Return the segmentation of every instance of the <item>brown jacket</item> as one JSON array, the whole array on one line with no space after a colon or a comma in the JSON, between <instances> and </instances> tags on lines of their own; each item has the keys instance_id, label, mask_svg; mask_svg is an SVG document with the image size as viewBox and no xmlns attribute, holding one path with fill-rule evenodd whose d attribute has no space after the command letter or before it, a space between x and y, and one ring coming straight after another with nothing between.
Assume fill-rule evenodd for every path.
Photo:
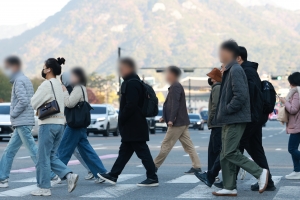
<instances>
[{"instance_id":1,"label":"brown jacket","mask_svg":"<svg viewBox=\"0 0 300 200\"><path fill-rule=\"evenodd\" d=\"M190 123L187 111L185 94L184 90L182 86L179 82L175 83L169 87L169 92L167 96L166 100L163 106L163 117L166 123L170 122L169 121L173 122L173 126L180 126L189 125Z\"/></svg>"}]
</instances>

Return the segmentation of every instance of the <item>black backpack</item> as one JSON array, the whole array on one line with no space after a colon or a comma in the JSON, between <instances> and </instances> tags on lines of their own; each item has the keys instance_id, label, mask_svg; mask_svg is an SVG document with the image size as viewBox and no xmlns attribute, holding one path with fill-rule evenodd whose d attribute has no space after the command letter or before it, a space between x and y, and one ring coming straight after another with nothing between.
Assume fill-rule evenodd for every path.
<instances>
[{"instance_id":1,"label":"black backpack","mask_svg":"<svg viewBox=\"0 0 300 200\"><path fill-rule=\"evenodd\" d=\"M276 103L276 92L273 85L268 81L262 81L261 84L262 88L263 106L263 112L264 114L268 114L274 111L274 107Z\"/></svg>"},{"instance_id":2,"label":"black backpack","mask_svg":"<svg viewBox=\"0 0 300 200\"><path fill-rule=\"evenodd\" d=\"M143 87L143 93L144 91L143 97L144 95L144 101L142 107L142 113L144 117L153 117L157 116L158 112L158 99L155 92L151 86L145 83L141 80L137 79L131 79L125 82L125 86L122 87L122 93L124 94L126 90L126 86L128 82L132 81L136 81L140 82Z\"/></svg>"}]
</instances>

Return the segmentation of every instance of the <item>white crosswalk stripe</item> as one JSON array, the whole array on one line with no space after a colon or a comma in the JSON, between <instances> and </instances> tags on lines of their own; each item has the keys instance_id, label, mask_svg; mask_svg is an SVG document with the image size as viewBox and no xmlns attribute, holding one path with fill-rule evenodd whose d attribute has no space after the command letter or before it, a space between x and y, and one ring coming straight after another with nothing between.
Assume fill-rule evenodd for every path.
<instances>
[{"instance_id":1,"label":"white crosswalk stripe","mask_svg":"<svg viewBox=\"0 0 300 200\"><path fill-rule=\"evenodd\" d=\"M300 193L299 186L282 186L277 193L273 200L299 200L300 198Z\"/></svg>"},{"instance_id":2,"label":"white crosswalk stripe","mask_svg":"<svg viewBox=\"0 0 300 200\"><path fill-rule=\"evenodd\" d=\"M182 176L177 178L169 181L165 183L196 183L200 182L198 178L196 176L192 175L184 175Z\"/></svg>"},{"instance_id":3,"label":"white crosswalk stripe","mask_svg":"<svg viewBox=\"0 0 300 200\"><path fill-rule=\"evenodd\" d=\"M275 187L280 181L282 177L283 176L272 176L272 179L274 182ZM244 184L247 185L251 185L257 182L257 179L253 178L251 178L251 179L245 182Z\"/></svg>"},{"instance_id":4,"label":"white crosswalk stripe","mask_svg":"<svg viewBox=\"0 0 300 200\"><path fill-rule=\"evenodd\" d=\"M177 198L190 198L207 199L211 199L215 197L211 193L217 189L214 188L208 188L207 186L203 185L199 185L194 188L176 197Z\"/></svg>"},{"instance_id":5,"label":"white crosswalk stripe","mask_svg":"<svg viewBox=\"0 0 300 200\"><path fill-rule=\"evenodd\" d=\"M80 197L97 198L116 198L122 196L126 194L134 191L138 189L140 189L140 187L137 187L136 184L116 184L118 185L108 187L82 196Z\"/></svg>"}]
</instances>

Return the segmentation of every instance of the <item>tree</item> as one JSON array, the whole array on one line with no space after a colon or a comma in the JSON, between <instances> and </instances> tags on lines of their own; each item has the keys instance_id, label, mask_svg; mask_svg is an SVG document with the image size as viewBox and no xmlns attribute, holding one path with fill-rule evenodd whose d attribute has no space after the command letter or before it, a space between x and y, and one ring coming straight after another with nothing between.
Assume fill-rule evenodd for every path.
<instances>
[{"instance_id":1,"label":"tree","mask_svg":"<svg viewBox=\"0 0 300 200\"><path fill-rule=\"evenodd\" d=\"M0 102L10 102L11 96L12 85L9 81L9 80L0 69Z\"/></svg>"}]
</instances>

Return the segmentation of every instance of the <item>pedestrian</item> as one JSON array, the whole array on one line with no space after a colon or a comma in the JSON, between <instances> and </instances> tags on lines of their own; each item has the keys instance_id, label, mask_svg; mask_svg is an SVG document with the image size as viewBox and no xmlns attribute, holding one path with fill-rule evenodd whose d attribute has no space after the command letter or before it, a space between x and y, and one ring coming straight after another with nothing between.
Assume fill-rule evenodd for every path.
<instances>
[{"instance_id":1,"label":"pedestrian","mask_svg":"<svg viewBox=\"0 0 300 200\"><path fill-rule=\"evenodd\" d=\"M82 157L79 152L78 148L76 147L73 153L73 154L78 160L86 169L88 173L85 177L85 180L89 180L94 178L94 176L84 161ZM73 88L70 82L71 80L70 75L72 74L68 71L64 72L63 72L60 77L62 83L66 88L69 94L73 91Z\"/></svg>"},{"instance_id":2,"label":"pedestrian","mask_svg":"<svg viewBox=\"0 0 300 200\"><path fill-rule=\"evenodd\" d=\"M100 180L96 173L106 173L107 171L104 166L101 160L95 151L90 144L87 138L87 127L75 128L71 127L67 124L60 144L58 150L58 157L66 166L70 159L76 148L77 148L84 162L91 171L97 182L104 182L104 180ZM73 109L79 102L88 101L88 98L86 89L87 79L84 70L79 67L75 67L71 72L70 76L71 80L70 83L73 87L72 93L71 91L70 95L67 89L63 84L62 86L64 93L64 105L68 108Z\"/></svg>"},{"instance_id":3,"label":"pedestrian","mask_svg":"<svg viewBox=\"0 0 300 200\"><path fill-rule=\"evenodd\" d=\"M50 58L45 61L41 74L44 79L46 79L38 88L36 92L31 99L31 104L34 109L38 111L40 107L46 103L56 101L59 108L59 113L51 115L38 121L39 127L39 131L38 138L39 136L38 151L38 158L36 166L37 170L37 185L40 189L30 192L34 196L51 196L50 173L50 169L62 179L67 179L68 185L68 192L72 192L76 187L78 179L78 175L73 173L57 156L57 150L63 134L65 121L64 112L64 96L61 84L56 77L61 74L61 65L65 63L65 58Z\"/></svg>"},{"instance_id":4,"label":"pedestrian","mask_svg":"<svg viewBox=\"0 0 300 200\"><path fill-rule=\"evenodd\" d=\"M195 175L203 182L210 187L211 187L214 182L215 182L216 178L218 175L221 168L220 163L220 154L222 146L221 135L222 137L222 126L220 125L212 125L211 123L215 116L216 111L219 99L220 90L222 79L222 74L220 70L216 68L214 68L211 72L207 74L212 84L211 86L212 88L209 100L209 115L207 123L208 128L211 129L211 133L209 142L208 151L208 168L207 172L200 173L196 172Z\"/></svg>"},{"instance_id":5,"label":"pedestrian","mask_svg":"<svg viewBox=\"0 0 300 200\"><path fill-rule=\"evenodd\" d=\"M149 141L149 131L147 122L141 111L144 100L144 95L143 86L139 77L136 73L136 63L130 58L122 58L119 62L119 72L124 81L121 87L121 96L118 123L121 137L121 143L118 157L111 170L108 174L99 174L99 177L112 184L116 184L118 178L127 163L133 154L135 152L142 162L147 171L147 179L136 185L139 186L159 186L158 178L155 171L155 166L148 146L146 142Z\"/></svg>"},{"instance_id":6,"label":"pedestrian","mask_svg":"<svg viewBox=\"0 0 300 200\"><path fill-rule=\"evenodd\" d=\"M36 165L37 161L37 153L38 149L31 132L34 125L35 125L34 112L33 108L30 104L30 100L34 93L33 87L31 81L23 74L22 69L22 64L20 59L16 56L10 56L5 59L4 64L5 75L9 78L11 84L13 85L11 95L10 116L11 124L14 129L12 136L6 148L3 153L2 157L0 161L0 188L4 188L8 187L8 180L13 161L16 154L22 145L23 143L26 149L28 150L31 158ZM51 172L51 177L53 181L58 181L58 176Z\"/></svg>"},{"instance_id":7,"label":"pedestrian","mask_svg":"<svg viewBox=\"0 0 300 200\"><path fill-rule=\"evenodd\" d=\"M265 191L268 183L268 170L262 168L242 154L239 149L239 144L246 126L248 122L251 122L250 100L248 87L247 78L243 69L236 61L236 60L239 55L239 48L236 42L232 40L229 40L222 43L219 54L221 63L223 63L225 67L223 74L219 100L215 116L212 123L214 125L222 125L222 149L220 155L220 159L222 171L223 183L223 189L212 193L217 196L237 196L236 183L236 166L239 166L257 178L259 183L259 192L261 193Z\"/></svg>"},{"instance_id":8,"label":"pedestrian","mask_svg":"<svg viewBox=\"0 0 300 200\"><path fill-rule=\"evenodd\" d=\"M192 162L192 167L185 174L193 174L196 172L201 172L200 160L195 149L190 137L188 129L190 123L187 111L185 94L184 90L182 86L179 82L181 71L178 67L174 66L167 67L166 76L166 81L170 84L169 91L163 106L163 116L160 120L160 122L166 122L168 127L165 137L161 145L161 149L158 155L154 160L155 165L157 170L160 167L175 144L179 139L184 149L189 155Z\"/></svg>"},{"instance_id":9,"label":"pedestrian","mask_svg":"<svg viewBox=\"0 0 300 200\"><path fill-rule=\"evenodd\" d=\"M299 72L295 72L288 77L288 80L291 88L286 98L280 98L281 103L284 105L286 110L288 114L288 121L286 125L286 130L289 135L288 150L292 157L293 164L294 169L293 172L285 176L286 179L300 179L300 151L298 150L300 142L300 74Z\"/></svg>"}]
</instances>

